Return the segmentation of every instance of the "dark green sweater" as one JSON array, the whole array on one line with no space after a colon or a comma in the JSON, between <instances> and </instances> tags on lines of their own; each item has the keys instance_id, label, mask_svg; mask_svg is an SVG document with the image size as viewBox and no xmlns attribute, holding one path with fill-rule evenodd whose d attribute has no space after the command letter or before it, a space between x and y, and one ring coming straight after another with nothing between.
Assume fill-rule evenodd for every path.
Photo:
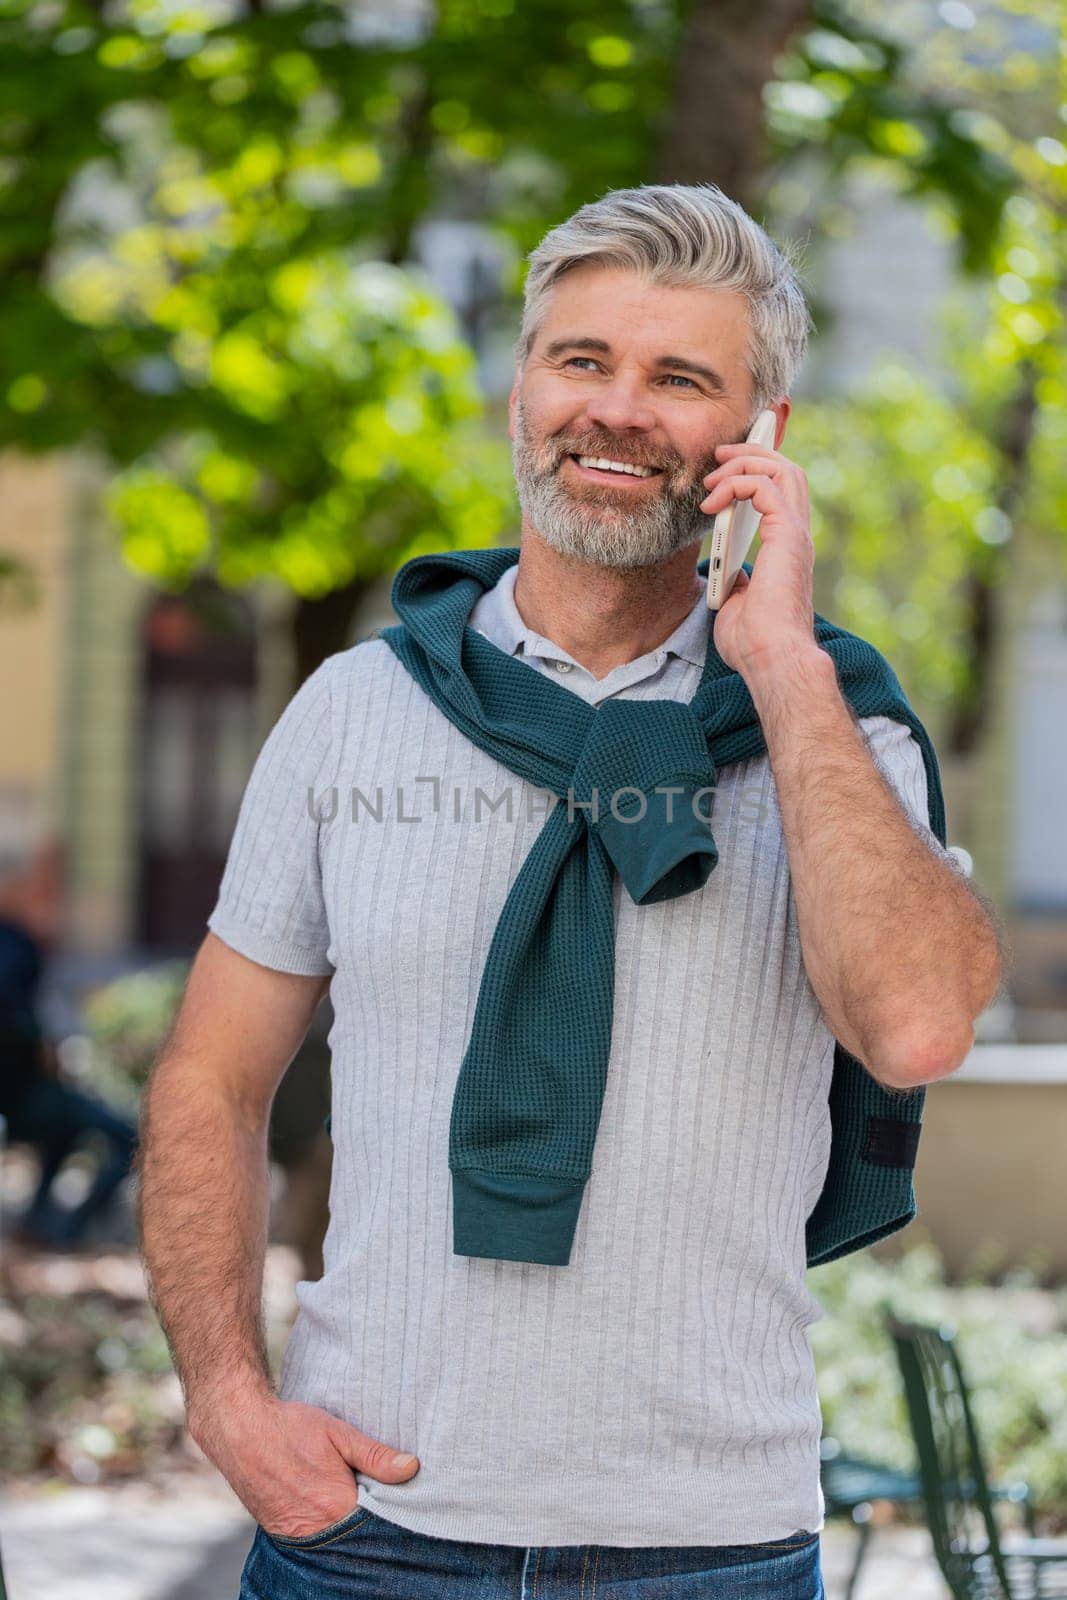
<instances>
[{"instance_id":1,"label":"dark green sweater","mask_svg":"<svg viewBox=\"0 0 1067 1600\"><path fill-rule=\"evenodd\" d=\"M456 1254L566 1266L593 1156L611 1044L614 976L613 874L617 871L636 905L645 905L700 890L719 860L709 817L718 769L767 749L745 681L718 656L710 627L704 669L693 701L607 699L598 709L503 652L466 624L473 605L518 558L517 546L424 555L404 564L393 583L392 602L400 621L380 635L442 713L482 750L531 783L560 797L510 889L491 942L453 1102L449 1146ZM832 1141L825 1187L807 1223L808 1265L834 1259L904 1226L916 1214L912 1178L925 1094L922 1087L905 1095L887 1091L838 1044L830 1092ZM834 660L840 689L858 718L882 714L907 725L919 742L927 774L930 828L943 845L946 838L943 798L934 748L887 661L871 645L816 615L816 641ZM662 789L675 788L668 821Z\"/></svg>"}]
</instances>

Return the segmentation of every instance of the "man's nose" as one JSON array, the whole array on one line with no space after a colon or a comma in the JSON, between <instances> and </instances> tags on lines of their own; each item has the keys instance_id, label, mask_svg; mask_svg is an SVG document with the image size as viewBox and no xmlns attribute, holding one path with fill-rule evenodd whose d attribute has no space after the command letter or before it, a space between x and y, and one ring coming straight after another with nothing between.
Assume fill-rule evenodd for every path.
<instances>
[{"instance_id":1,"label":"man's nose","mask_svg":"<svg viewBox=\"0 0 1067 1600\"><path fill-rule=\"evenodd\" d=\"M644 385L644 380L637 376L625 376L619 375L604 384L585 406L590 421L615 431L629 429L650 430L655 426L656 418Z\"/></svg>"}]
</instances>

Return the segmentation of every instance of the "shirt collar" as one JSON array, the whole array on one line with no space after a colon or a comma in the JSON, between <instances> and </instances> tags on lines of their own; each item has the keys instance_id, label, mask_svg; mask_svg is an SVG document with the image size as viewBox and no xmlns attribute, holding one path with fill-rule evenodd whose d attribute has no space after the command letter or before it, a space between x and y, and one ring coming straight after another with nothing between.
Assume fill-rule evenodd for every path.
<instances>
[{"instance_id":1,"label":"shirt collar","mask_svg":"<svg viewBox=\"0 0 1067 1600\"><path fill-rule=\"evenodd\" d=\"M559 656L562 648L527 627L515 603L514 592L519 563L515 563L507 568L496 584L479 598L468 617L468 624L510 655L514 655L521 649L527 654ZM677 655L702 669L705 660L710 618L706 600L707 579L697 572L701 593L688 614L665 641L647 654Z\"/></svg>"}]
</instances>

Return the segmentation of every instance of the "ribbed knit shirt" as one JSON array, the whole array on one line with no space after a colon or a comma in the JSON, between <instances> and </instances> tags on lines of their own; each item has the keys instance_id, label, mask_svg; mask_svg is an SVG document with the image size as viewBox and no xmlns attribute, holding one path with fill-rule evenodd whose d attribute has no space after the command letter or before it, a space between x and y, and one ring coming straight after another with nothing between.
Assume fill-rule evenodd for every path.
<instances>
[{"instance_id":1,"label":"ribbed knit shirt","mask_svg":"<svg viewBox=\"0 0 1067 1600\"><path fill-rule=\"evenodd\" d=\"M490 941L506 896L554 801L472 744L429 700L383 641L371 637L326 659L290 700L263 745L245 791L210 929L239 953L282 972L330 975L333 1172L322 1278L297 1285L298 1310L281 1369L281 1396L320 1406L421 1462L413 1479L389 1485L357 1470L359 1499L370 1511L418 1534L523 1547L596 1544L630 1547L754 1544L824 1527L818 1451L822 1422L808 1329L824 1312L806 1284L805 1222L823 1187L831 1136L828 1102L835 1043L805 973L774 779L766 754L721 769L714 800L719 864L700 891L638 908L615 878L615 1009L608 1074L593 1164L567 1267L454 1255L448 1149L450 1113ZM663 644L597 679L563 649L526 626L514 603L514 566L473 606L468 625L596 706L613 696L691 700L699 682L711 618L703 594ZM859 723L872 754L928 847L947 856L929 828L922 753L906 726L874 716Z\"/></svg>"}]
</instances>

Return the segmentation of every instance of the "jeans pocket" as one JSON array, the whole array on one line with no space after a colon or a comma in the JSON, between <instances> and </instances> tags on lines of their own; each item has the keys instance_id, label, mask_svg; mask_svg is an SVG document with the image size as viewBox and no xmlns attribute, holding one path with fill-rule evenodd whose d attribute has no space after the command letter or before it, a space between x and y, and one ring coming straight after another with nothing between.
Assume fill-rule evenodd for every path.
<instances>
[{"instance_id":1,"label":"jeans pocket","mask_svg":"<svg viewBox=\"0 0 1067 1600\"><path fill-rule=\"evenodd\" d=\"M278 1545L303 1549L314 1549L339 1539L361 1526L374 1520L373 1514L358 1503L348 1514L322 1529L307 1535L291 1536L271 1532L261 1525L261 1530L267 1539Z\"/></svg>"},{"instance_id":2,"label":"jeans pocket","mask_svg":"<svg viewBox=\"0 0 1067 1600\"><path fill-rule=\"evenodd\" d=\"M748 1551L770 1557L776 1554L804 1548L816 1544L820 1538L820 1532L812 1532L806 1529L798 1529L791 1535L775 1540L739 1547Z\"/></svg>"}]
</instances>

